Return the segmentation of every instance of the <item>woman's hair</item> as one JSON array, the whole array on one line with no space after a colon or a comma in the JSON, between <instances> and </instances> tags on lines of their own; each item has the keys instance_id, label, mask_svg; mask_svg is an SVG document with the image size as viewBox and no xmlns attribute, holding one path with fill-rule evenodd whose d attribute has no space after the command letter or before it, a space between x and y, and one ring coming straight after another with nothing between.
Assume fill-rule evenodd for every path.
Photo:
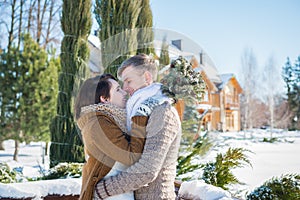
<instances>
[{"instance_id":1,"label":"woman's hair","mask_svg":"<svg viewBox=\"0 0 300 200\"><path fill-rule=\"evenodd\" d=\"M156 81L157 77L157 66L153 57L145 54L139 54L134 56L133 56L122 62L122 63L118 69L117 73L119 80L120 78L122 73L126 68L131 66L132 67L141 72L142 75L145 71L149 71L152 75L153 81Z\"/></svg>"},{"instance_id":2,"label":"woman's hair","mask_svg":"<svg viewBox=\"0 0 300 200\"><path fill-rule=\"evenodd\" d=\"M116 80L116 79L113 75L109 74L102 74L104 75L99 75L88 79L83 83L80 89L75 102L75 119L77 120L80 116L81 108L85 106L96 104L100 103L100 98L101 96L106 99L106 98L110 98L110 96L111 82L107 79L111 79Z\"/></svg>"}]
</instances>

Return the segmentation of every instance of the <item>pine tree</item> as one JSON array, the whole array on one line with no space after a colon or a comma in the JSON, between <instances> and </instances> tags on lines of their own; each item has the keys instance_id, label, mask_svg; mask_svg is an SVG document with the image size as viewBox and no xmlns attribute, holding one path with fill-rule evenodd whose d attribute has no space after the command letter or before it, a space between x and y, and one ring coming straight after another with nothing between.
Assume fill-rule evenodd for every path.
<instances>
[{"instance_id":1,"label":"pine tree","mask_svg":"<svg viewBox=\"0 0 300 200\"><path fill-rule=\"evenodd\" d=\"M246 196L246 200L265 200L269 199L292 200L300 199L300 187L299 189L300 181L300 174L283 174L279 177L273 177L270 179L266 181L260 186L256 188L250 193Z\"/></svg>"},{"instance_id":2,"label":"pine tree","mask_svg":"<svg viewBox=\"0 0 300 200\"><path fill-rule=\"evenodd\" d=\"M18 146L19 141L23 141L42 140L49 136L49 131L45 134L44 138L40 137L42 132L43 127L48 129L49 121L49 114L53 107L51 103L54 99L54 93L49 93L47 98L39 105L40 97L35 94L43 92L50 83L45 78L43 75L47 70L54 70L48 67L48 55L27 33L21 37L21 41L18 47L11 47L10 51L1 55L1 69L4 69L1 74L1 82L5 87L2 91L3 98L2 99L1 120L2 126L1 130L4 138L13 138L16 142L14 159L17 160ZM58 79L52 76L52 72L47 74L47 79L52 79L56 82Z\"/></svg>"},{"instance_id":3,"label":"pine tree","mask_svg":"<svg viewBox=\"0 0 300 200\"><path fill-rule=\"evenodd\" d=\"M44 49L49 49L50 45L56 45L61 34L60 27L56 25L60 17L60 2L55 0L50 0L30 1L22 0L20 1L15 0L11 1L1 1L0 6L2 11L0 15L3 19L5 23L0 23L1 30L7 39L3 39L1 44L4 49L0 49L1 59L1 72L3 76L0 79L4 83L0 85L6 88L1 88L0 97L0 144L3 139L7 138L10 131L5 131L8 129L14 129L10 122L13 122L10 120L15 114L14 110L16 104L13 99L17 99L17 97L21 97L21 95L16 93L11 89L12 87L17 88L14 85L18 79L15 80L16 77L23 75L18 70L18 64L15 64L21 59L25 59L26 55L20 53L20 50L23 50L24 38L24 33L28 33L35 42L40 41L40 45ZM29 62L29 65L35 66L35 62ZM30 86L33 84L29 82L24 86ZM31 57L38 54L34 52ZM20 58L21 55L25 56L24 58ZM34 139L38 139L38 137L33 137ZM5 94L3 98L1 94ZM3 99L5 103L1 103ZM40 127L36 126L37 130ZM7 137L3 134L8 134ZM28 68L25 66L24 70Z\"/></svg>"},{"instance_id":4,"label":"pine tree","mask_svg":"<svg viewBox=\"0 0 300 200\"><path fill-rule=\"evenodd\" d=\"M17 115L17 110L16 106L18 105L18 97L20 94L20 89L18 86L19 72L18 74L19 66L20 52L12 43L10 48L2 51L0 61L1 59L0 68L0 74L1 74L0 78L1 92L0 96L1 104L1 110L0 119L1 123L0 132L0 137L1 141L2 141L8 138L18 140L18 132L20 127L19 118ZM14 159L17 160L17 156L16 156L18 152L16 150L15 154Z\"/></svg>"},{"instance_id":5,"label":"pine tree","mask_svg":"<svg viewBox=\"0 0 300 200\"><path fill-rule=\"evenodd\" d=\"M71 0L64 0L62 13L61 24L64 36L61 46L61 52L60 56L61 60L61 72L59 76L59 91L57 101L57 116L52 121L50 127L51 134L50 161L51 168L61 162L84 162L84 154L82 142L74 121L72 109L72 94L74 87L76 77L81 70L86 67L86 63L89 56L89 52L87 42L87 38L90 32L92 22L91 19L91 0L79 0L75 1Z\"/></svg>"},{"instance_id":6,"label":"pine tree","mask_svg":"<svg viewBox=\"0 0 300 200\"><path fill-rule=\"evenodd\" d=\"M145 0L141 1L141 11L139 15L137 23L138 33L137 38L138 44L138 48L137 53L152 54L156 53L154 51L153 42L154 36L152 28L153 24L153 20L152 11L150 5L150 1L148 0Z\"/></svg>"},{"instance_id":7,"label":"pine tree","mask_svg":"<svg viewBox=\"0 0 300 200\"><path fill-rule=\"evenodd\" d=\"M293 85L294 93L293 91L294 96L293 101L293 110L295 113L294 122L297 129L300 130L300 57L299 55L296 61L295 60L294 69L295 79Z\"/></svg>"},{"instance_id":8,"label":"pine tree","mask_svg":"<svg viewBox=\"0 0 300 200\"><path fill-rule=\"evenodd\" d=\"M18 60L20 60L20 53L15 46L11 46L9 51L3 51L1 54L0 72L1 74L0 78L1 92L1 126L0 130L1 132L0 136L2 140L9 138L15 139L12 137L16 131L17 133L19 123L17 123L17 119L16 112L17 114L16 104L18 106L17 97L20 93L17 83L19 76L18 70L19 70Z\"/></svg>"},{"instance_id":9,"label":"pine tree","mask_svg":"<svg viewBox=\"0 0 300 200\"><path fill-rule=\"evenodd\" d=\"M103 67L105 72L110 73L116 76L116 71L121 62L130 56L135 54L137 49L137 30L135 30L141 9L141 5L142 1L138 0L125 0L117 2L113 0L96 0L96 4L94 12L100 29L99 33L99 37L101 42L102 62Z\"/></svg>"},{"instance_id":10,"label":"pine tree","mask_svg":"<svg viewBox=\"0 0 300 200\"><path fill-rule=\"evenodd\" d=\"M291 119L291 129L300 129L300 55L296 60L294 65L292 65L289 58L287 58L287 61L284 67L283 66L282 75L283 79L286 84L287 90L287 96L288 100L289 108L293 115Z\"/></svg>"},{"instance_id":11,"label":"pine tree","mask_svg":"<svg viewBox=\"0 0 300 200\"><path fill-rule=\"evenodd\" d=\"M38 121L40 108L38 103L39 99L35 94L40 91L40 87L39 82L40 76L47 68L47 53L40 48L38 44L28 35L24 35L24 45L20 59L21 63L20 69L18 71L20 75L20 78L18 82L20 88L21 94L19 100L20 105L18 109L18 115L20 116L21 124L20 128L24 135L24 137L27 142L40 139L37 135L39 132L39 127L36 121Z\"/></svg>"},{"instance_id":12,"label":"pine tree","mask_svg":"<svg viewBox=\"0 0 300 200\"><path fill-rule=\"evenodd\" d=\"M58 91L58 74L60 70L60 60L54 56L55 54L54 52L50 54L50 58L47 61L47 68L40 73L37 85L37 89L34 91L35 99L36 97L36 102L33 109L37 111L36 112L38 117L34 122L33 126L35 134L35 138L32 138L31 141L41 141L50 142L50 133L49 126L51 122L51 119L55 117L56 113L56 103Z\"/></svg>"},{"instance_id":13,"label":"pine tree","mask_svg":"<svg viewBox=\"0 0 300 200\"><path fill-rule=\"evenodd\" d=\"M20 127L21 127L20 113L18 110L21 106L19 101L22 94L22 89L24 89L20 87L20 81L22 78L22 71L27 71L26 66L22 70L22 62L21 57L21 53L16 46L12 45L9 50L5 51L1 54L1 74L0 83L2 87L1 90L1 139L5 139L10 138L16 140L16 141L23 140ZM15 151L14 160L17 160L17 151Z\"/></svg>"},{"instance_id":14,"label":"pine tree","mask_svg":"<svg viewBox=\"0 0 300 200\"><path fill-rule=\"evenodd\" d=\"M287 96L289 97L290 94L292 89L292 80L293 74L292 70L292 65L289 58L287 58L287 63L286 61L284 68L283 66L282 75L283 79L286 84L287 90Z\"/></svg>"}]
</instances>

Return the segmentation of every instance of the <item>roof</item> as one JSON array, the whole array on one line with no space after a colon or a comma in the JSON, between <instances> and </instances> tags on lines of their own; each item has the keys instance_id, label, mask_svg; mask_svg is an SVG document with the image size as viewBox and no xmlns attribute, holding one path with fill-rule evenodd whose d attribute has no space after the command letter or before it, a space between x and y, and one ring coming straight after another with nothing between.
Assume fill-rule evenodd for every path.
<instances>
[{"instance_id":1,"label":"roof","mask_svg":"<svg viewBox=\"0 0 300 200\"><path fill-rule=\"evenodd\" d=\"M100 39L96 36L92 35L89 35L88 38L88 44L90 49L90 53L89 64L90 70L93 72L100 73L104 70L100 67L102 66L101 57Z\"/></svg>"},{"instance_id":2,"label":"roof","mask_svg":"<svg viewBox=\"0 0 300 200\"><path fill-rule=\"evenodd\" d=\"M183 34L171 30L159 29L154 29L154 37L155 39L153 43L157 53L160 54L160 52L162 45L162 41L166 40L166 41L169 45L169 55L171 59L176 59L180 55L184 57L188 60L191 61L192 58L194 58L198 61L199 65L198 67L200 67L203 69L210 80L216 83L221 83L221 79L218 75L218 71L215 65L212 60L200 45L199 45L194 41L188 37ZM174 40L180 40L181 42L181 46L180 44L181 49L179 49L174 45L172 45L172 41L176 41ZM203 59L200 63L200 54L202 54Z\"/></svg>"},{"instance_id":3,"label":"roof","mask_svg":"<svg viewBox=\"0 0 300 200\"><path fill-rule=\"evenodd\" d=\"M233 73L229 73L227 74L221 74L219 75L222 81L220 84L216 84L216 86L217 86L219 90L222 90L231 80L232 82L232 83L237 89L240 94L242 91L242 89L235 76Z\"/></svg>"},{"instance_id":4,"label":"roof","mask_svg":"<svg viewBox=\"0 0 300 200\"><path fill-rule=\"evenodd\" d=\"M220 84L217 84L218 89L222 90L227 83L229 82L232 77L234 77L234 74L230 73L226 74L221 74L219 75L222 81Z\"/></svg>"}]
</instances>

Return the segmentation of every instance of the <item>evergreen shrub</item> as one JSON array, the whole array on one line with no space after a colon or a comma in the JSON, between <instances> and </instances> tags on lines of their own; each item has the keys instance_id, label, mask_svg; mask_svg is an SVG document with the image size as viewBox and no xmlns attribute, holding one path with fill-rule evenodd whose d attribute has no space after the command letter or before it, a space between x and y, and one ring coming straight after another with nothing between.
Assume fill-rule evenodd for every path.
<instances>
[{"instance_id":1,"label":"evergreen shrub","mask_svg":"<svg viewBox=\"0 0 300 200\"><path fill-rule=\"evenodd\" d=\"M16 178L17 174L15 171L11 170L9 166L5 163L0 163L0 182L3 183L12 183L16 182Z\"/></svg>"},{"instance_id":2,"label":"evergreen shrub","mask_svg":"<svg viewBox=\"0 0 300 200\"><path fill-rule=\"evenodd\" d=\"M242 148L229 148L225 154L217 154L215 161L209 162L203 165L203 173L202 178L206 183L228 190L228 185L235 184L240 184L240 182L237 178L232 172L232 169L245 166L245 165L249 165L252 166L248 157L245 153L246 151L250 151Z\"/></svg>"},{"instance_id":3,"label":"evergreen shrub","mask_svg":"<svg viewBox=\"0 0 300 200\"><path fill-rule=\"evenodd\" d=\"M273 177L273 178L265 182L264 184L257 188L249 194L246 197L247 200L299 200L300 198L300 175L298 174L287 174L277 178L278 177Z\"/></svg>"},{"instance_id":4,"label":"evergreen shrub","mask_svg":"<svg viewBox=\"0 0 300 200\"><path fill-rule=\"evenodd\" d=\"M263 142L274 143L278 141L278 138L273 137L269 139L264 137L263 140Z\"/></svg>"},{"instance_id":5,"label":"evergreen shrub","mask_svg":"<svg viewBox=\"0 0 300 200\"><path fill-rule=\"evenodd\" d=\"M182 175L186 175L187 173L192 172L196 170L201 168L201 165L197 164L198 163L193 163L193 160L197 159L197 157L205 155L211 148L213 144L207 133L202 136L198 136L200 137L192 144L190 148L185 149L185 153L184 153L178 157L177 162L178 160L177 169L177 177ZM192 177L184 176L185 177L180 179L183 181L192 180Z\"/></svg>"},{"instance_id":6,"label":"evergreen shrub","mask_svg":"<svg viewBox=\"0 0 300 200\"><path fill-rule=\"evenodd\" d=\"M77 178L81 177L82 173L82 171L83 163L61 163L57 165L49 170L49 172L42 177L40 178L43 180L57 179L72 178Z\"/></svg>"}]
</instances>

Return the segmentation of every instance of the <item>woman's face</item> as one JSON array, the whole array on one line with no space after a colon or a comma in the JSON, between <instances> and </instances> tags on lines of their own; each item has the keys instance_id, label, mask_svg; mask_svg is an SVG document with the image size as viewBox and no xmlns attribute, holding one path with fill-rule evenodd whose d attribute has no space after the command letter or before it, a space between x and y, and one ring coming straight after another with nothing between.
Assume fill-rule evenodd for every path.
<instances>
[{"instance_id":1,"label":"woman's face","mask_svg":"<svg viewBox=\"0 0 300 200\"><path fill-rule=\"evenodd\" d=\"M118 82L112 79L108 79L109 82L110 80L111 85L110 94L110 98L107 100L112 104L122 108L125 108L126 104L126 97L127 93L121 88Z\"/></svg>"}]
</instances>

